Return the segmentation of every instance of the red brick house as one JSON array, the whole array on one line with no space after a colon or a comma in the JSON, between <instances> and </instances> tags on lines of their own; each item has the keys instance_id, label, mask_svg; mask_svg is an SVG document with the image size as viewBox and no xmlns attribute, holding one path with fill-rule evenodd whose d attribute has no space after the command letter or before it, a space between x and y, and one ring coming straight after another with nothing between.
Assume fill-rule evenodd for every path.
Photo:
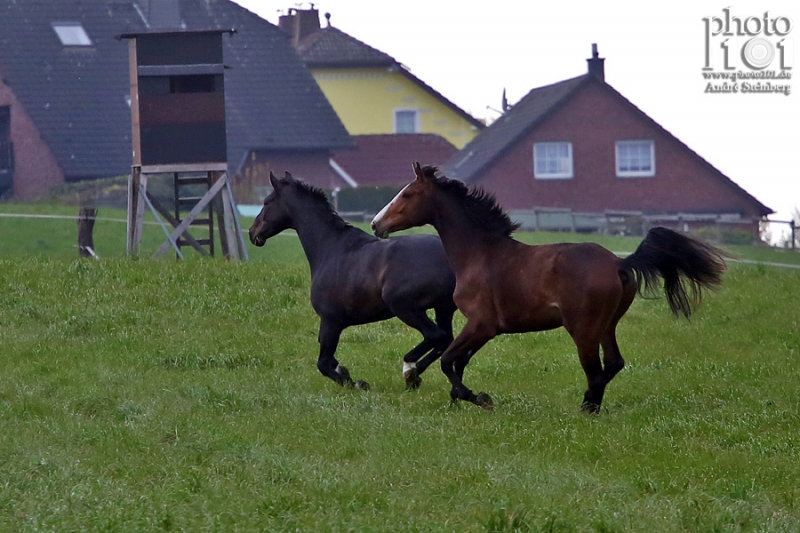
<instances>
[{"instance_id":1,"label":"red brick house","mask_svg":"<svg viewBox=\"0 0 800 533\"><path fill-rule=\"evenodd\" d=\"M495 194L500 204L509 210L568 209L583 213L638 212L650 223L677 226L683 230L721 223L758 234L758 222L773 211L753 197L634 105L604 80L604 58L599 58L594 47L587 74L533 90L441 167L446 175L483 188Z\"/></svg>"}]
</instances>

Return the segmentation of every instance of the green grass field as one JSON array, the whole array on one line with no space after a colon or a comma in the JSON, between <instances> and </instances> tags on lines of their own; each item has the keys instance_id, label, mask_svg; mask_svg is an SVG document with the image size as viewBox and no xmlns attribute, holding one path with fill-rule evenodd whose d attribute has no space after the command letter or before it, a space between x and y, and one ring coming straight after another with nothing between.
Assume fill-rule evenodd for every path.
<instances>
[{"instance_id":1,"label":"green grass field","mask_svg":"<svg viewBox=\"0 0 800 533\"><path fill-rule=\"evenodd\" d=\"M464 376L469 387L491 393L497 406L491 414L468 404L450 407L448 383L436 365L427 371L420 391L404 392L400 359L419 337L396 319L345 330L337 357L372 388L368 393L339 388L316 370L318 320L308 302L308 269L295 236L277 236L261 249L250 248L251 262L131 259L124 256L125 224L99 220L94 230L99 261L77 259L75 221L0 217L0 531L167 531L640 532L791 532L800 530L800 312L800 270L731 263L722 290L709 296L690 322L672 318L663 300L637 300L617 330L627 367L609 386L601 415L589 416L578 409L586 383L571 341L564 330L495 338L473 359ZM743 247L732 250L740 258L800 265L799 254ZM604 238L600 242L614 251L632 251L640 239ZM142 248L153 252L164 239L158 226L148 226ZM565 234L519 234L527 243L583 238ZM39 213L74 215L78 209L37 206ZM124 212L100 209L100 218L124 219ZM0 211L35 212L31 206L4 206Z\"/></svg>"}]
</instances>

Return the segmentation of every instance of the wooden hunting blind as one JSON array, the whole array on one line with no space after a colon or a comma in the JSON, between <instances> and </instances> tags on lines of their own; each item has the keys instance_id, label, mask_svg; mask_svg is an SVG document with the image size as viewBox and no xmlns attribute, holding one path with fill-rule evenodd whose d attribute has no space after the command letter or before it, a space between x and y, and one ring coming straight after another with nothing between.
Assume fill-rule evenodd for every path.
<instances>
[{"instance_id":1,"label":"wooden hunting blind","mask_svg":"<svg viewBox=\"0 0 800 533\"><path fill-rule=\"evenodd\" d=\"M227 151L223 51L223 34L232 34L235 30L204 30L134 33L119 35L120 39L129 39L130 94L132 126L132 147L133 159L128 201L128 253L138 253L145 204L150 208L164 229L168 239L154 255L161 255L172 246L182 258L181 247L189 245L204 255L214 255L214 217L215 211L219 225L220 244L226 257L237 258L247 256L227 173ZM147 176L155 174L173 174L175 209L171 212L147 191ZM208 238L194 238L188 233L189 226L204 226L208 228ZM171 231L164 225L159 214L175 228ZM204 195L197 196L197 187L205 186ZM189 209L184 217L181 212Z\"/></svg>"}]
</instances>

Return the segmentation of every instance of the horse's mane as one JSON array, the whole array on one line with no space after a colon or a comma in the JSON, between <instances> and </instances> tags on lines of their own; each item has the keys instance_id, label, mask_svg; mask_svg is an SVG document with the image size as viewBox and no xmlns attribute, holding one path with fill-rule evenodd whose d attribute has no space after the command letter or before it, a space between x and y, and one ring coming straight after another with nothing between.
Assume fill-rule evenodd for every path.
<instances>
[{"instance_id":1,"label":"horse's mane","mask_svg":"<svg viewBox=\"0 0 800 533\"><path fill-rule=\"evenodd\" d=\"M421 169L426 177L435 177L434 182L438 188L452 197L457 197L471 221L479 225L484 229L492 233L498 233L508 237L520 227L521 223L513 223L508 214L497 202L493 194L487 192L481 187L469 187L461 181L448 178L439 172L438 167L426 166Z\"/></svg>"},{"instance_id":2,"label":"horse's mane","mask_svg":"<svg viewBox=\"0 0 800 533\"><path fill-rule=\"evenodd\" d=\"M344 229L351 227L333 208L329 201L327 196L322 189L311 185L301 180L291 177L286 177L282 179L291 185L302 194L311 199L312 203L335 228Z\"/></svg>"}]
</instances>

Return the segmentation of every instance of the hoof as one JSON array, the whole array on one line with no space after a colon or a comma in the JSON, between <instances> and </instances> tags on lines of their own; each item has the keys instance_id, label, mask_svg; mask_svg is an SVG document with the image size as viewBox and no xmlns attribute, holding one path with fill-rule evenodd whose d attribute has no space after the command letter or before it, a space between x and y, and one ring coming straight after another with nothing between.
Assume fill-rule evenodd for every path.
<instances>
[{"instance_id":1,"label":"hoof","mask_svg":"<svg viewBox=\"0 0 800 533\"><path fill-rule=\"evenodd\" d=\"M493 411L494 405L492 398L488 394L484 392L480 392L476 397L475 404L484 409L488 411Z\"/></svg>"},{"instance_id":2,"label":"hoof","mask_svg":"<svg viewBox=\"0 0 800 533\"><path fill-rule=\"evenodd\" d=\"M352 380L349 371L346 367L340 365L338 366L337 366L335 370L342 378L344 382L351 382Z\"/></svg>"},{"instance_id":3,"label":"hoof","mask_svg":"<svg viewBox=\"0 0 800 533\"><path fill-rule=\"evenodd\" d=\"M600 411L600 405L593 402L586 401L585 400L581 406L581 410L588 413L593 414L598 414Z\"/></svg>"},{"instance_id":4,"label":"hoof","mask_svg":"<svg viewBox=\"0 0 800 533\"><path fill-rule=\"evenodd\" d=\"M363 380L357 380L356 382L355 380L353 387L357 390L367 391L371 389L369 383Z\"/></svg>"},{"instance_id":5,"label":"hoof","mask_svg":"<svg viewBox=\"0 0 800 533\"><path fill-rule=\"evenodd\" d=\"M404 373L404 377L406 385L406 390L414 390L419 388L422 382L422 380L417 371L416 368L413 368Z\"/></svg>"}]
</instances>

